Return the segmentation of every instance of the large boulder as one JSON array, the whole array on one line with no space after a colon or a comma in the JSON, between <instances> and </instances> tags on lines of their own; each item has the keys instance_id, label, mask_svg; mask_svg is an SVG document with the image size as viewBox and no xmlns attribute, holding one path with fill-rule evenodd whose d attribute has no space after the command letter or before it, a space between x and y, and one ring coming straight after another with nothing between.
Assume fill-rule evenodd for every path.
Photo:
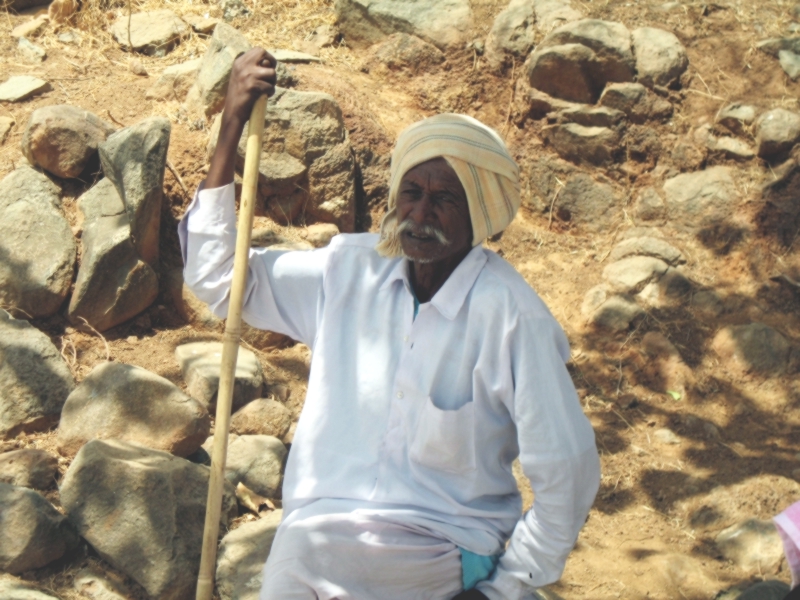
<instances>
[{"instance_id":1,"label":"large boulder","mask_svg":"<svg viewBox=\"0 0 800 600\"><path fill-rule=\"evenodd\" d=\"M545 46L540 45L531 56L526 68L527 81L530 86L554 97L572 102L591 104L597 101L604 85L603 81L598 78L600 64L595 53L589 48L581 44L569 43L569 44Z\"/></svg>"},{"instance_id":2,"label":"large boulder","mask_svg":"<svg viewBox=\"0 0 800 600\"><path fill-rule=\"evenodd\" d=\"M20 167L0 181L0 306L17 310L19 314L31 318L49 316L55 313L64 302L72 283L77 251L75 240L68 222L62 213L58 187L43 174L29 167Z\"/></svg>"},{"instance_id":3,"label":"large boulder","mask_svg":"<svg viewBox=\"0 0 800 600\"><path fill-rule=\"evenodd\" d=\"M14 438L18 433L45 430L57 422L64 402L74 387L74 380L60 353L47 336L25 321L13 319L4 311L0 309L0 439Z\"/></svg>"},{"instance_id":4,"label":"large boulder","mask_svg":"<svg viewBox=\"0 0 800 600\"><path fill-rule=\"evenodd\" d=\"M362 68L370 71L374 65L382 65L391 70L407 69L413 72L423 71L443 62L445 58L444 53L435 46L415 36L402 33L397 33L391 35L384 40L369 49L369 55Z\"/></svg>"},{"instance_id":5,"label":"large boulder","mask_svg":"<svg viewBox=\"0 0 800 600\"><path fill-rule=\"evenodd\" d=\"M784 547L780 536L773 522L769 520L748 519L742 522L737 523L721 531L715 538L715 545L720 554L744 570L754 573L773 572L779 567L784 555Z\"/></svg>"},{"instance_id":6,"label":"large boulder","mask_svg":"<svg viewBox=\"0 0 800 600\"><path fill-rule=\"evenodd\" d=\"M652 94L640 83L626 82L628 83L613 83L606 86L600 98L599 102L602 106L622 111L632 123L642 124L649 120L662 120L671 116L673 112L672 105L666 100Z\"/></svg>"},{"instance_id":7,"label":"large boulder","mask_svg":"<svg viewBox=\"0 0 800 600\"><path fill-rule=\"evenodd\" d=\"M159 235L164 176L171 129L169 119L162 117L151 117L139 123L116 132L98 147L104 174L112 181L124 204L129 220L131 240L140 258L152 266L157 263L159 251Z\"/></svg>"},{"instance_id":8,"label":"large boulder","mask_svg":"<svg viewBox=\"0 0 800 600\"><path fill-rule=\"evenodd\" d=\"M745 372L750 371L763 374L780 374L785 370L789 357L791 346L784 336L769 326L759 323L752 323L746 325L728 326L719 331L712 342L712 348L727 364L735 370Z\"/></svg>"},{"instance_id":9,"label":"large boulder","mask_svg":"<svg viewBox=\"0 0 800 600\"><path fill-rule=\"evenodd\" d=\"M151 597L161 600L182 600L194 594L200 559L209 475L209 469L173 455L134 444L115 440L92 440L81 449L65 475L60 488L61 501L70 521L104 560L139 583ZM236 502L232 488L225 484L220 521L223 529L236 514Z\"/></svg>"},{"instance_id":10,"label":"large boulder","mask_svg":"<svg viewBox=\"0 0 800 600\"><path fill-rule=\"evenodd\" d=\"M649 283L660 279L667 271L668 265L660 259L648 256L628 256L608 265L603 272L603 278L612 290L620 293L631 294L639 292Z\"/></svg>"},{"instance_id":11,"label":"large boulder","mask_svg":"<svg viewBox=\"0 0 800 600\"><path fill-rule=\"evenodd\" d=\"M434 2L421 2L417 0L336 0L334 4L337 25L348 46L355 48L369 46L396 32L412 34L425 40L441 48L458 45L465 42L472 25L472 16L469 0L438 0Z\"/></svg>"},{"instance_id":12,"label":"large boulder","mask_svg":"<svg viewBox=\"0 0 800 600\"><path fill-rule=\"evenodd\" d=\"M685 49L678 38L672 33L661 29L650 27L636 28L632 33L632 42L636 59L637 81L649 87L661 86L663 87L674 86L688 67L689 61Z\"/></svg>"},{"instance_id":13,"label":"large boulder","mask_svg":"<svg viewBox=\"0 0 800 600\"><path fill-rule=\"evenodd\" d=\"M68 312L70 319L78 325L84 318L96 329L103 331L128 320L147 308L155 299L158 293L158 278L152 267L140 257L133 243L129 218L117 189L111 179L106 178L99 182L79 199L79 205L84 217L84 227L81 240L82 250L82 260Z\"/></svg>"},{"instance_id":14,"label":"large boulder","mask_svg":"<svg viewBox=\"0 0 800 600\"><path fill-rule=\"evenodd\" d=\"M716 166L702 171L678 175L666 181L663 187L666 197L667 212L671 221L693 228L721 222L731 214L737 199L737 194L730 167Z\"/></svg>"},{"instance_id":15,"label":"large boulder","mask_svg":"<svg viewBox=\"0 0 800 600\"><path fill-rule=\"evenodd\" d=\"M674 265L686 261L681 251L674 247L664 240L648 236L642 236L640 237L635 237L624 240L614 247L608 257L609 261L617 261L632 256L647 256L657 258L670 265Z\"/></svg>"},{"instance_id":16,"label":"large boulder","mask_svg":"<svg viewBox=\"0 0 800 600\"><path fill-rule=\"evenodd\" d=\"M595 181L592 177L587 174L578 172L573 174L568 177L552 203L554 215L561 220L570 222L588 229L599 231L607 230L619 216L614 208L622 203L617 199L613 189L608 183Z\"/></svg>"},{"instance_id":17,"label":"large boulder","mask_svg":"<svg viewBox=\"0 0 800 600\"><path fill-rule=\"evenodd\" d=\"M0 453L0 482L15 486L39 489L48 489L54 485L58 469L58 462L55 457L40 449L20 449L7 452Z\"/></svg>"},{"instance_id":18,"label":"large boulder","mask_svg":"<svg viewBox=\"0 0 800 600\"><path fill-rule=\"evenodd\" d=\"M641 319L645 315L644 311L630 296L620 295L610 295L609 291L605 285L599 285L589 290L582 305L581 311L588 319L590 323L596 327L617 331L627 331L633 323Z\"/></svg>"},{"instance_id":19,"label":"large boulder","mask_svg":"<svg viewBox=\"0 0 800 600\"><path fill-rule=\"evenodd\" d=\"M71 524L41 494L29 489L0 483L0 571L16 574L42 567L77 550L78 546L78 538Z\"/></svg>"},{"instance_id":20,"label":"large boulder","mask_svg":"<svg viewBox=\"0 0 800 600\"><path fill-rule=\"evenodd\" d=\"M207 438L210 428L210 415L201 403L185 394L171 382L140 367L107 361L95 368L68 397L62 411L58 432L58 450L65 456L74 456L84 444L93 439L114 439L132 442L181 456L187 456L195 452Z\"/></svg>"},{"instance_id":21,"label":"large boulder","mask_svg":"<svg viewBox=\"0 0 800 600\"><path fill-rule=\"evenodd\" d=\"M519 59L528 54L533 46L535 39L534 25L536 18L533 3L529 0L511 0L507 7L497 15L493 23L492 28L487 39L485 55L491 65L497 67L509 62L511 58Z\"/></svg>"},{"instance_id":22,"label":"large boulder","mask_svg":"<svg viewBox=\"0 0 800 600\"><path fill-rule=\"evenodd\" d=\"M621 153L620 138L618 131L605 127L589 127L573 123L553 125L545 129L543 135L561 157L579 164L586 163L599 166L611 164L619 158Z\"/></svg>"},{"instance_id":23,"label":"large boulder","mask_svg":"<svg viewBox=\"0 0 800 600\"><path fill-rule=\"evenodd\" d=\"M572 6L570 0L532 0L536 21L536 27L541 33L546 34L550 33L553 29L567 23L579 20L583 17L582 13Z\"/></svg>"},{"instance_id":24,"label":"large boulder","mask_svg":"<svg viewBox=\"0 0 800 600\"><path fill-rule=\"evenodd\" d=\"M756 134L757 152L759 157L772 160L779 159L785 156L788 152L800 138L800 115L782 108L776 108L762 114L756 122Z\"/></svg>"},{"instance_id":25,"label":"large boulder","mask_svg":"<svg viewBox=\"0 0 800 600\"><path fill-rule=\"evenodd\" d=\"M225 469L225 475L228 481L235 486L241 483L251 490L260 495L269 498L280 498L283 468L287 452L286 448L281 441L274 437L266 435L244 435L238 436L234 434L229 437ZM212 451L213 437L209 437L202 447L210 454Z\"/></svg>"},{"instance_id":26,"label":"large boulder","mask_svg":"<svg viewBox=\"0 0 800 600\"><path fill-rule=\"evenodd\" d=\"M172 11L164 9L150 12L135 13L130 18L130 29L129 28L129 18L127 14L117 19L111 27L111 34L122 48L130 50L131 44L135 51L154 56L164 56L184 38L190 34L190 27ZM130 45L128 35L130 31Z\"/></svg>"},{"instance_id":27,"label":"large boulder","mask_svg":"<svg viewBox=\"0 0 800 600\"><path fill-rule=\"evenodd\" d=\"M99 164L97 157L98 146L116 129L92 113L71 105L51 105L36 109L31 115L22 138L22 150L29 162L59 177L68 178L76 178L89 166L96 168Z\"/></svg>"}]
</instances>

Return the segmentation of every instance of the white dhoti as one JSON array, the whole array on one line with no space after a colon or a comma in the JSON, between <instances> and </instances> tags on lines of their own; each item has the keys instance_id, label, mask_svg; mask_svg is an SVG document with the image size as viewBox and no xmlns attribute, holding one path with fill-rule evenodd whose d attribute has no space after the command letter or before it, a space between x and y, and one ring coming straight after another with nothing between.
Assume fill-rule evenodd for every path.
<instances>
[{"instance_id":1,"label":"white dhoti","mask_svg":"<svg viewBox=\"0 0 800 600\"><path fill-rule=\"evenodd\" d=\"M303 517L299 510L292 513L280 527L274 540L268 561L265 566L260 600L449 600L462 590L461 556L458 547L449 541L433 536L430 531L417 527L397 524L357 512Z\"/></svg>"}]
</instances>

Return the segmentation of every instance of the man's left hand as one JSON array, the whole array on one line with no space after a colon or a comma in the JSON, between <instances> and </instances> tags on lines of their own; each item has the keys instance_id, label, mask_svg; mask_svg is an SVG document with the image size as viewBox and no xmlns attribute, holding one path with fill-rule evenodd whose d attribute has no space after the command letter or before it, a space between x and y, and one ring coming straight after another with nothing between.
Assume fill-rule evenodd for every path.
<instances>
[{"instance_id":1,"label":"man's left hand","mask_svg":"<svg viewBox=\"0 0 800 600\"><path fill-rule=\"evenodd\" d=\"M452 600L488 600L488 598L481 592L476 589L472 589L467 591L463 591L453 598Z\"/></svg>"}]
</instances>

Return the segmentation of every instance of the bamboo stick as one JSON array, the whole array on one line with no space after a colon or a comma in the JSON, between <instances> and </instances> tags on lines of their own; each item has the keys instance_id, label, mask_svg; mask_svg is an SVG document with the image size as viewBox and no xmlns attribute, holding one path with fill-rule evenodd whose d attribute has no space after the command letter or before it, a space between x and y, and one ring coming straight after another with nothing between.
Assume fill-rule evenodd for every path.
<instances>
[{"instance_id":1,"label":"bamboo stick","mask_svg":"<svg viewBox=\"0 0 800 600\"><path fill-rule=\"evenodd\" d=\"M220 518L230 418L235 379L235 372L241 332L241 320L243 297L247 282L248 264L260 161L267 97L262 95L256 102L251 113L248 132L233 273L226 326L224 335L220 379L217 401L215 427L200 568L197 581L196 600L211 600L214 587L214 574L216 563Z\"/></svg>"}]
</instances>

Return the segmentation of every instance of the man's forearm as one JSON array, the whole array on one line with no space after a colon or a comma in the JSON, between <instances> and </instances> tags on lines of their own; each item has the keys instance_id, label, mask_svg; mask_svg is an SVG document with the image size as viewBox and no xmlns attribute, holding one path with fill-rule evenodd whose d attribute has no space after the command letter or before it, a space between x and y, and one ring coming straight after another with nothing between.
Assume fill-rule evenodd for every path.
<instances>
[{"instance_id":1,"label":"man's forearm","mask_svg":"<svg viewBox=\"0 0 800 600\"><path fill-rule=\"evenodd\" d=\"M234 117L228 118L223 114L217 143L206 179L205 187L211 189L224 186L234 181L234 174L237 155L238 143L241 137L245 124L239 121Z\"/></svg>"}]
</instances>

